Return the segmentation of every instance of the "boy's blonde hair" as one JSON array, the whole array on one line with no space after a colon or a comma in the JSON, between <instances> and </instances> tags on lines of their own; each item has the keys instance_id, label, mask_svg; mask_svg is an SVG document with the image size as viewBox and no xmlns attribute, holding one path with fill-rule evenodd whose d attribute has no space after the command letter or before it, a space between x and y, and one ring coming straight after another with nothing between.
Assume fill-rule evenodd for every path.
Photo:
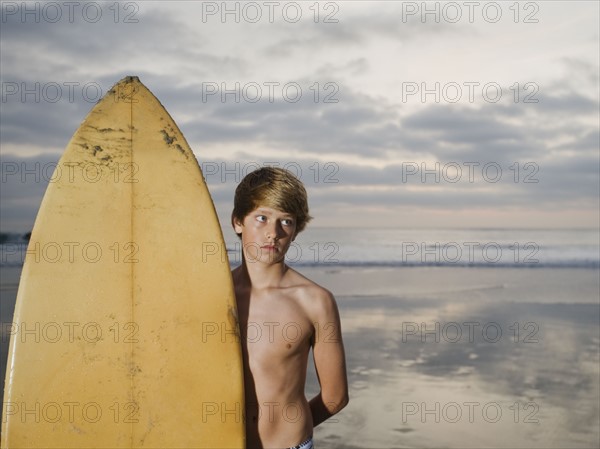
<instances>
[{"instance_id":1,"label":"boy's blonde hair","mask_svg":"<svg viewBox=\"0 0 600 449\"><path fill-rule=\"evenodd\" d=\"M234 200L234 208L232 214L232 225L235 218L241 223L250 212L261 206L269 207L293 215L296 222L296 234L300 233L312 218L309 213L306 191L301 181L292 173L285 169L277 167L262 167L246 175L236 188Z\"/></svg>"}]
</instances>

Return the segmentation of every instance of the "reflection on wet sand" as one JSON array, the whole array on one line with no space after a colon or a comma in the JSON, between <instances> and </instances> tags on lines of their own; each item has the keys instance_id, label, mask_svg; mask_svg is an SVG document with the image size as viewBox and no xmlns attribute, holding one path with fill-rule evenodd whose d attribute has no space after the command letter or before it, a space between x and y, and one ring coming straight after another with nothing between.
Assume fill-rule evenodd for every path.
<instances>
[{"instance_id":1,"label":"reflection on wet sand","mask_svg":"<svg viewBox=\"0 0 600 449\"><path fill-rule=\"evenodd\" d=\"M355 295L338 295L348 362L351 403L333 422L324 424L315 430L316 439L323 448L352 447L596 447L599 442L599 306L597 301L598 279L595 271L579 271L576 275L560 270L536 270L535 276L517 278L508 270L485 270L456 269L447 293L433 269L428 274L430 282L422 285L420 292L412 283L410 297L405 296L398 280L411 272L395 273L390 269L385 287L377 287L386 294L368 295L364 290ZM361 273L354 270L350 273L330 273L329 286L334 292L337 283L347 288L346 277L351 277L359 286ZM565 282L579 282L571 288L578 294L564 295L569 289ZM316 380L312 376L307 391L316 390ZM415 277L424 276L423 269L415 269ZM384 285L383 273L378 274L379 286ZM559 282L563 284L558 292L552 285ZM481 288L467 288L475 283ZM398 294L392 295L394 283Z\"/></svg>"}]
</instances>

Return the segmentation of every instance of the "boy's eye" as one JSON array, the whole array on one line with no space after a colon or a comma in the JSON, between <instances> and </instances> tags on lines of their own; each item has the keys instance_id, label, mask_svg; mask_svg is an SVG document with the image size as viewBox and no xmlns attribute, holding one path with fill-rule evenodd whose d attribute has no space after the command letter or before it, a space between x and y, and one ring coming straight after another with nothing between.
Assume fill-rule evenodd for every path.
<instances>
[{"instance_id":1,"label":"boy's eye","mask_svg":"<svg viewBox=\"0 0 600 449\"><path fill-rule=\"evenodd\" d=\"M265 222L267 221L267 217L264 215L257 215L256 218L257 221L261 222Z\"/></svg>"},{"instance_id":2,"label":"boy's eye","mask_svg":"<svg viewBox=\"0 0 600 449\"><path fill-rule=\"evenodd\" d=\"M284 226L289 226L293 225L293 220L291 219L284 219L281 221Z\"/></svg>"}]
</instances>

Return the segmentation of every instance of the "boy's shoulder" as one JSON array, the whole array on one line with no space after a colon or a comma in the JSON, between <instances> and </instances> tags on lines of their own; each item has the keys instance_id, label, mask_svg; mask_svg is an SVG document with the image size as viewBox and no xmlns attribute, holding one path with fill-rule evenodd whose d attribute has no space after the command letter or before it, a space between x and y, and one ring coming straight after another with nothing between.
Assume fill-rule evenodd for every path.
<instances>
[{"instance_id":1,"label":"boy's shoulder","mask_svg":"<svg viewBox=\"0 0 600 449\"><path fill-rule=\"evenodd\" d=\"M318 314L323 309L330 309L335 306L335 299L333 295L330 291L293 269L288 267L288 286L294 290L294 296L309 309Z\"/></svg>"},{"instance_id":2,"label":"boy's shoulder","mask_svg":"<svg viewBox=\"0 0 600 449\"><path fill-rule=\"evenodd\" d=\"M286 284L291 287L298 289L298 291L304 294L333 297L330 291L315 282L291 267L287 267L287 280Z\"/></svg>"}]
</instances>

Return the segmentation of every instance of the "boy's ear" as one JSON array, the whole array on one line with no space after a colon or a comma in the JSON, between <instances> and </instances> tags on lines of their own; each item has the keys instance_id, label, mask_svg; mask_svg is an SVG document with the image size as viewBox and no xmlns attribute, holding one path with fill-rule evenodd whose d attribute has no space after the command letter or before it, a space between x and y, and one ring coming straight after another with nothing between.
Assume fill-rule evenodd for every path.
<instances>
[{"instance_id":1,"label":"boy's ear","mask_svg":"<svg viewBox=\"0 0 600 449\"><path fill-rule=\"evenodd\" d=\"M237 235L242 233L243 226L239 219L233 216L232 217L232 225Z\"/></svg>"}]
</instances>

